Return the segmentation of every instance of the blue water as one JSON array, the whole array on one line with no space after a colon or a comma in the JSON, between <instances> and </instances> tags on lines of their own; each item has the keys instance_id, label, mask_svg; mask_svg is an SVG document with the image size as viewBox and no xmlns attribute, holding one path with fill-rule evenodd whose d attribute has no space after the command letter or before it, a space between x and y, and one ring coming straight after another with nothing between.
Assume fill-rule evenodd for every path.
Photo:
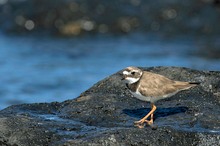
<instances>
[{"instance_id":1,"label":"blue water","mask_svg":"<svg viewBox=\"0 0 220 146\"><path fill-rule=\"evenodd\" d=\"M182 37L174 39L165 39L155 36L146 36L139 34L134 34L127 36L87 36L76 38L65 38L42 36L7 36L0 33L0 109L1 109L13 104L40 102L62 101L75 98L98 81L118 71L127 66L133 65L138 66L181 66L204 70L220 70L220 60L207 60L196 55L192 55L194 51L198 51L198 47L193 38Z\"/></svg>"}]
</instances>

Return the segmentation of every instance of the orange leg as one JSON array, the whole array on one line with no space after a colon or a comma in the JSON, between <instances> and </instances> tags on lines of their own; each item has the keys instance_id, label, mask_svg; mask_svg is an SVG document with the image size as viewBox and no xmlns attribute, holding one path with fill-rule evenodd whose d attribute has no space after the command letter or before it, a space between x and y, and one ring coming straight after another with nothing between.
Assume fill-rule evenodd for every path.
<instances>
[{"instance_id":1,"label":"orange leg","mask_svg":"<svg viewBox=\"0 0 220 146\"><path fill-rule=\"evenodd\" d=\"M153 119L154 113L152 113L151 116L150 121L146 120L144 121L148 123L148 125L152 125L153 123Z\"/></svg>"},{"instance_id":2,"label":"orange leg","mask_svg":"<svg viewBox=\"0 0 220 146\"><path fill-rule=\"evenodd\" d=\"M142 120L136 121L134 122L135 126L139 126L137 127L142 128L145 126L143 125L145 122L149 125L152 125L153 123L153 114L156 109L156 105L155 107L154 103L151 103L151 110L146 116L141 119ZM146 119L150 116L151 116L150 121Z\"/></svg>"}]
</instances>

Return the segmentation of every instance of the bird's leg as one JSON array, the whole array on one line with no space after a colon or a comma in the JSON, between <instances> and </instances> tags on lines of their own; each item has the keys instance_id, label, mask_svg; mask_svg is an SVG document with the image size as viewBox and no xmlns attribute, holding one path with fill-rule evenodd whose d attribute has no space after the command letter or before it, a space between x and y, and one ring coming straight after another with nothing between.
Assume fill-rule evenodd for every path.
<instances>
[{"instance_id":1,"label":"bird's leg","mask_svg":"<svg viewBox=\"0 0 220 146\"><path fill-rule=\"evenodd\" d=\"M146 120L146 122L149 124L147 125L152 125L153 123L154 111L151 115L150 121ZM151 104L151 109L154 109L155 108L154 112L156 110L156 106L153 104Z\"/></svg>"},{"instance_id":2,"label":"bird's leg","mask_svg":"<svg viewBox=\"0 0 220 146\"><path fill-rule=\"evenodd\" d=\"M145 120L145 121L148 125L152 125L153 123L153 119L154 113L152 113L150 119L151 120Z\"/></svg>"},{"instance_id":3,"label":"bird's leg","mask_svg":"<svg viewBox=\"0 0 220 146\"><path fill-rule=\"evenodd\" d=\"M144 122L148 123L149 125L152 124L153 124L153 114L156 109L156 105L155 107L154 103L151 103L151 111L144 117L140 120L139 121L135 121L134 123L135 125L138 124L139 126L137 127L141 128L144 127L142 126ZM151 117L150 121L147 120L147 119L150 115Z\"/></svg>"},{"instance_id":4,"label":"bird's leg","mask_svg":"<svg viewBox=\"0 0 220 146\"><path fill-rule=\"evenodd\" d=\"M146 123L151 126L152 124L153 126L153 112L151 115L151 119L150 120L146 120L142 123L140 122L141 120L140 121L136 121L134 122L135 126L137 126L139 128L144 128L145 124L143 123Z\"/></svg>"}]
</instances>

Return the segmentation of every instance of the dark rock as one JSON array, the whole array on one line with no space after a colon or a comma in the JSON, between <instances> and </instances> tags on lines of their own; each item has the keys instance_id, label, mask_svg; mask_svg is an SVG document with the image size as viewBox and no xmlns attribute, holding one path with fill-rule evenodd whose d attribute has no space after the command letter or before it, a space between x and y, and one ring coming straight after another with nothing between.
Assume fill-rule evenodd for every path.
<instances>
[{"instance_id":1,"label":"dark rock","mask_svg":"<svg viewBox=\"0 0 220 146\"><path fill-rule=\"evenodd\" d=\"M150 109L149 103L142 102L132 97L124 85L121 81L121 77L119 72L97 83L91 88L83 93L77 98L72 100L68 100L61 103L45 103L27 104L11 106L1 111L0 112L0 145L14 146L56 145L63 145L67 146L74 145L119 145L117 146L130 145L210 145L215 146L220 145L220 101L219 92L220 72L200 71L185 68L171 67L152 67L143 69L164 75L172 79L184 81L190 81L201 82L201 85L186 91L183 91L168 99L159 101L156 104L158 108L155 115L155 128L147 127L140 129L133 126L133 121L138 120L147 113Z\"/></svg>"}]
</instances>

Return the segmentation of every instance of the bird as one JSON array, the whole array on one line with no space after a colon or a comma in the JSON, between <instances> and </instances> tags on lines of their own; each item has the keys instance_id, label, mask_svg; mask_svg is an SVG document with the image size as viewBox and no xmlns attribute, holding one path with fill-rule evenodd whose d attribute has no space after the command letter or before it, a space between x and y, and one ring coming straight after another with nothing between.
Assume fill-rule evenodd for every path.
<instances>
[{"instance_id":1,"label":"bird","mask_svg":"<svg viewBox=\"0 0 220 146\"><path fill-rule=\"evenodd\" d=\"M176 94L180 91L190 89L188 88L194 87L200 84L199 82L184 82L180 81L172 80L162 75L146 71L143 70L137 67L131 66L122 70L122 79L121 79L126 85L129 90L134 97L142 101L146 101L151 103L151 109L149 113L141 119L138 121L134 121L134 125L140 128L143 128L145 124L147 124L152 127L154 120L153 121L154 113L155 112L157 108L155 104L157 101L163 99L168 98ZM150 120L147 119L150 118Z\"/></svg>"}]
</instances>

